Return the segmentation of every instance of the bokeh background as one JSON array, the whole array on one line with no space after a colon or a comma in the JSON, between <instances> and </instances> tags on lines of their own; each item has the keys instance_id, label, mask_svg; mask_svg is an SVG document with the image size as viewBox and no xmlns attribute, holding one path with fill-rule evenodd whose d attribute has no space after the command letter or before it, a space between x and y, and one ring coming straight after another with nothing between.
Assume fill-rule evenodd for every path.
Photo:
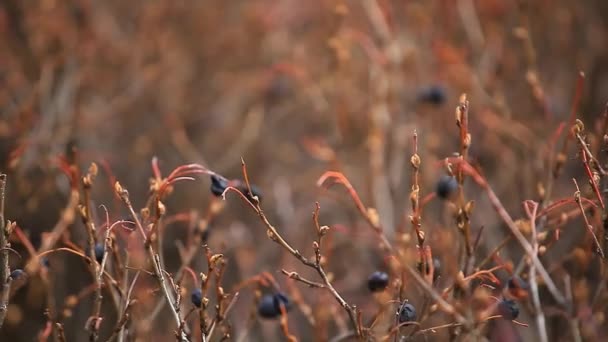
<instances>
[{"instance_id":1,"label":"bokeh background","mask_svg":"<svg viewBox=\"0 0 608 342\"><path fill-rule=\"evenodd\" d=\"M310 255L313 230L311 215L316 200L321 204L321 222L334 227L329 267L339 291L370 318L377 304L364 286L368 273L386 267L373 235L342 189L324 191L315 182L325 170L340 170L349 178L367 205L376 208L389 237L403 227L410 209L412 135L417 131L422 162L421 193L432 194L438 177L444 173L440 161L460 149L454 111L460 95L465 92L470 100L471 162L480 169L513 217L523 216L521 201L537 198L537 183L547 180L547 141L570 113L579 70L587 75L579 116L591 132L608 99L608 1L535 0L531 1L475 0L323 0L187 1L1 0L0 5L0 170L9 174L6 212L29 236L35 248L59 218L69 195L69 182L58 166L58 157L76 145L80 164L85 170L92 161L102 166L92 194L95 207L105 203L113 220L125 217L126 210L114 202L111 175L128 189L136 207L143 207L147 198L152 158L157 156L164 175L181 164L199 163L229 178L241 178L241 156L247 162L250 179L263 190L263 208L274 223L296 247ZM224 288L267 270L287 289L287 279L276 270L283 268L315 277L266 237L265 229L251 210L235 196L228 196L225 209L210 225L209 246L229 259ZM34 274L15 295L0 340L32 341L44 327L47 290ZM445 283L456 269L454 241L459 239L445 204L434 199L422 215L429 243L446 265ZM248 320L254 295L245 289L230 316L234 340L280 340L277 322ZM86 265L76 257L56 254L49 257L57 302L91 284ZM205 211L211 200L208 176L177 186L166 203L168 215ZM467 197L476 201L473 228L485 227L480 256L493 248L507 233L480 189L468 183ZM68 341L83 341L92 298L84 298L64 321ZM563 175L555 184L554 198L569 197L574 192L572 176L584 182L583 170L574 150L570 150ZM586 236L579 221L574 221L546 257L555 264ZM303 340L323 340L337 333L335 325L317 334L297 309L290 314L290 330ZM169 225L164 245L168 272L180 266L175 242L187 239L187 225ZM305 301L320 315L333 315L333 298L297 284ZM507 325L511 340L535 340L536 329L528 305L523 304L520 320L531 327ZM149 335L156 340L172 340L172 320L159 318ZM553 340L570 340L571 335L556 335L564 318L550 317L549 330ZM102 331L102 338L113 328L116 315L108 305ZM78 218L70 228L75 241L85 242L84 227ZM501 256L506 260L520 261L523 252L513 244ZM191 265L197 272L205 268L203 253ZM440 93L438 100L425 97L430 88ZM21 267L25 261L13 258L12 267ZM97 219L103 222L103 211L97 211Z\"/></svg>"}]
</instances>

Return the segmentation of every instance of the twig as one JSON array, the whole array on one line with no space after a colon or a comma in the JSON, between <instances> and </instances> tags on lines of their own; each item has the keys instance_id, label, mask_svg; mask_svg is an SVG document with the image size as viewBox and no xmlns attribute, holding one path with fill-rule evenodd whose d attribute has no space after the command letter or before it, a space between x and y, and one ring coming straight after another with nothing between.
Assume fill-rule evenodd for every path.
<instances>
[{"instance_id":1,"label":"twig","mask_svg":"<svg viewBox=\"0 0 608 342\"><path fill-rule=\"evenodd\" d=\"M532 295L532 299L535 310L536 321L539 334L539 342L548 342L545 318L540 300L538 289L538 284L536 278L536 272L537 266L533 263L530 264L530 287ZM534 254L538 255L539 246L537 234L536 222L539 204L531 201L526 201L524 205L530 220L532 234L531 241Z\"/></svg>"},{"instance_id":2,"label":"twig","mask_svg":"<svg viewBox=\"0 0 608 342\"><path fill-rule=\"evenodd\" d=\"M179 312L179 310L176 306L175 300L167 285L164 273L160 264L158 256L154 251L152 245L148 243L148 238L137 214L136 214L130 201L128 191L121 186L117 181L115 184L115 190L129 211L135 222L144 244L147 248L148 256L154 265L154 271L155 277L169 305L178 329L183 324ZM186 334L182 332L181 337L182 341L188 341Z\"/></svg>"},{"instance_id":3,"label":"twig","mask_svg":"<svg viewBox=\"0 0 608 342\"><path fill-rule=\"evenodd\" d=\"M66 338L65 336L63 324L56 322L55 325L57 333L57 337L60 342L66 342Z\"/></svg>"},{"instance_id":4,"label":"twig","mask_svg":"<svg viewBox=\"0 0 608 342\"><path fill-rule=\"evenodd\" d=\"M230 311L234 306L239 296L239 292L236 292L233 296L233 297L223 313L224 317L227 316ZM212 336L217 325L217 321L213 321L209 329L208 335L206 336L207 340L209 340Z\"/></svg>"},{"instance_id":5,"label":"twig","mask_svg":"<svg viewBox=\"0 0 608 342\"><path fill-rule=\"evenodd\" d=\"M9 237L9 230L8 232L9 225L6 224L4 213L5 191L7 178L6 174L0 174L0 327L1 329L8 309L8 308L11 281L9 263L9 250L10 246L8 241Z\"/></svg>"},{"instance_id":6,"label":"twig","mask_svg":"<svg viewBox=\"0 0 608 342\"><path fill-rule=\"evenodd\" d=\"M238 193L253 209L258 215L266 227L268 236L271 240L276 242L305 265L316 270L324 282L325 286L336 300L345 309L354 328L357 332L357 336L361 338L361 331L357 321L356 312L356 308L347 303L332 285L321 263L321 246L322 238L329 228L324 226L322 227L319 225L318 218L320 208L318 202L313 213L313 221L316 227L318 239L312 243L315 254L315 261L312 261L301 255L299 251L295 249L287 242L273 225L269 222L260 206L259 202L256 197L253 198L255 203L252 203L237 189L230 187L225 190L227 191L231 190ZM250 186L245 162L242 159L242 169L248 192L252 194Z\"/></svg>"},{"instance_id":7,"label":"twig","mask_svg":"<svg viewBox=\"0 0 608 342\"><path fill-rule=\"evenodd\" d=\"M28 274L34 274L38 272L41 262L40 264L39 256L52 249L68 227L72 224L75 218L75 213L79 200L79 193L76 189L72 189L69 199L58 221L50 233L42 240L41 245L36 253L38 257L33 258L27 263L25 269Z\"/></svg>"},{"instance_id":8,"label":"twig","mask_svg":"<svg viewBox=\"0 0 608 342\"><path fill-rule=\"evenodd\" d=\"M462 268L465 275L469 274L473 261L473 249L471 243L471 237L470 218L472 207L466 200L464 192L464 187L465 175L462 163L457 169L457 179L459 184L458 199L458 210L456 218L457 228L462 234L465 246L465 257L463 260L464 264ZM462 94L460 98L459 104L456 109L456 123L460 132L460 153L459 158L465 162L468 158L468 153L471 142L471 136L468 131L469 117L469 103L466 94Z\"/></svg>"},{"instance_id":9,"label":"twig","mask_svg":"<svg viewBox=\"0 0 608 342\"><path fill-rule=\"evenodd\" d=\"M341 184L346 188L354 202L358 210L372 228L381 241L383 249L385 249L387 253L392 253L393 247L384 233L376 211L371 208L366 208L355 189L345 175L340 172L334 171L327 171L317 180L317 186L322 186L328 179L332 179L335 182Z\"/></svg>"},{"instance_id":10,"label":"twig","mask_svg":"<svg viewBox=\"0 0 608 342\"><path fill-rule=\"evenodd\" d=\"M585 225L587 229L592 236L596 245L598 252L602 258L606 258L604 252L598 239L593 230L593 226L590 223L588 219L582 204L581 197L581 192L576 179L572 178L577 190L574 195L576 203L578 204L580 210L584 220Z\"/></svg>"},{"instance_id":11,"label":"twig","mask_svg":"<svg viewBox=\"0 0 608 342\"><path fill-rule=\"evenodd\" d=\"M123 342L124 339L125 327L129 317L125 317L126 316L127 312L127 308L131 305L135 303L134 302L130 300L132 293L140 273L139 270L135 275L131 283L127 292L127 295L125 299L125 309L122 311L124 312L123 316L125 320L124 324L120 325L120 328L118 332L118 340L119 342ZM127 280L128 279L125 279L125 285Z\"/></svg>"},{"instance_id":12,"label":"twig","mask_svg":"<svg viewBox=\"0 0 608 342\"><path fill-rule=\"evenodd\" d=\"M92 163L86 175L82 179L83 197L83 203L79 207L83 222L87 230L87 235L88 239L87 244L89 256L95 260L95 247L97 240L95 223L92 216L92 211L90 205L90 192L95 178L97 174L97 167L95 163ZM91 315L88 326L89 332L89 341L93 342L97 341L99 328L101 321L102 294L103 280L103 272L99 263L96 260L90 264L90 270L96 285L95 297ZM107 254L104 250L103 258L106 258ZM108 235L110 231L108 228Z\"/></svg>"},{"instance_id":13,"label":"twig","mask_svg":"<svg viewBox=\"0 0 608 342\"><path fill-rule=\"evenodd\" d=\"M110 337L106 340L106 342L110 342L114 340L118 337L120 341L122 338L121 336L127 323L130 318L130 313L131 307L138 301L134 300L129 300L122 315Z\"/></svg>"},{"instance_id":14,"label":"twig","mask_svg":"<svg viewBox=\"0 0 608 342\"><path fill-rule=\"evenodd\" d=\"M544 266L537 256L534 252L530 244L521 232L496 195L485 179L472 167L466 161L458 160L453 160L456 162L461 162L465 168L465 171L471 175L477 184L485 190L491 204L494 209L498 214L516 239L536 266L538 272L543 279L549 291L560 306L567 308L569 304L566 299L560 292Z\"/></svg>"},{"instance_id":15,"label":"twig","mask_svg":"<svg viewBox=\"0 0 608 342\"><path fill-rule=\"evenodd\" d=\"M325 288L325 285L317 282L312 281L302 277L296 272L291 272L284 270L286 269L281 269L281 272L288 277L295 280L303 283L310 287L323 288Z\"/></svg>"},{"instance_id":16,"label":"twig","mask_svg":"<svg viewBox=\"0 0 608 342\"><path fill-rule=\"evenodd\" d=\"M419 275L417 271L408 264L404 264L405 269L421 288L427 292L437 303L445 313L452 315L458 323L465 324L467 320L456 309L456 308L449 303L430 285Z\"/></svg>"}]
</instances>

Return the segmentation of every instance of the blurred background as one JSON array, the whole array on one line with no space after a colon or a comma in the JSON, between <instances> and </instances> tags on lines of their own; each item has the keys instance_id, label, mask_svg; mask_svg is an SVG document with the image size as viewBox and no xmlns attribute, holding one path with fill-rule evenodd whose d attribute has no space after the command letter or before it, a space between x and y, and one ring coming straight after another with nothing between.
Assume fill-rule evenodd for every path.
<instances>
[{"instance_id":1,"label":"blurred background","mask_svg":"<svg viewBox=\"0 0 608 342\"><path fill-rule=\"evenodd\" d=\"M241 156L247 162L250 178L263 192L262 206L273 223L306 255L310 255L314 233L311 217L315 201L321 204L321 223L332 227L328 269L332 272L336 288L370 320L378 304L366 289L367 274L387 267L374 238L343 189L323 190L315 185L325 170L339 170L348 177L366 205L376 208L389 237L409 225L412 139L416 131L422 164L420 183L422 196L434 192L437 179L445 172L440 161L460 150L454 113L460 94L466 93L470 101L471 163L480 169L513 217L523 217L522 200L538 198L537 184L547 179L547 143L561 122L569 118L579 71L585 71L583 98L577 112L591 133L608 100L608 1L535 0L531 1L478 0L279 0L133 1L111 0L0 0L0 170L8 174L7 218L16 221L37 249L43 232L52 230L69 198L70 182L58 166L60 157L76 147L79 165L85 170L94 161L101 169L93 190L93 208L106 204L114 221L129 213L113 198L113 178L128 189L136 209L145 206L152 174L151 159L156 156L164 176L181 164L198 163L229 178L241 178ZM295 286L319 318L340 310L326 293L289 282L278 270L284 268L314 278L313 274L268 239L258 217L237 197L229 194L223 210L209 225L208 244L229 260L223 286L227 289L263 271L271 272L285 290ZM49 290L35 274L14 295L0 341L32 341L45 328L48 291L52 291L57 306L92 283L85 263L77 257L57 253L48 257L54 286ZM444 260L446 284L456 270L454 242L459 238L445 204L433 199L423 212L423 226L435 255ZM253 292L244 289L229 317L234 340L281 340L277 322L250 320ZM466 189L467 197L477 202L472 224L475 230L485 226L479 255L486 255L507 233L482 191L471 182ZM193 182L178 184L166 202L168 216L183 213L204 213L212 199L206 175ZM91 311L92 296L84 296L64 321L67 341L83 341L88 335L84 328ZM573 196L572 176L586 184L579 158L572 149L553 191L553 198ZM326 340L339 332L339 324L315 331L298 309L290 313L290 331L303 340ZM188 224L168 224L164 241L164 255L169 273L180 267L176 242L186 243ZM548 252L547 260L558 260L585 237L579 221ZM535 340L536 329L527 303L522 305L520 321L530 324L529 328L507 324L509 340ZM170 319L158 319L148 335L156 340L172 340L174 328ZM108 303L101 329L104 340L115 326L116 314ZM86 241L83 225L78 217L69 229L76 244ZM556 336L563 318L549 317L550 336L570 341L570 336ZM501 257L518 263L523 253L514 243ZM191 263L195 272L206 269L203 252ZM23 267L25 260L11 257L11 267ZM12 246L25 256L25 249L16 241ZM103 223L105 214L98 208L96 219Z\"/></svg>"}]
</instances>

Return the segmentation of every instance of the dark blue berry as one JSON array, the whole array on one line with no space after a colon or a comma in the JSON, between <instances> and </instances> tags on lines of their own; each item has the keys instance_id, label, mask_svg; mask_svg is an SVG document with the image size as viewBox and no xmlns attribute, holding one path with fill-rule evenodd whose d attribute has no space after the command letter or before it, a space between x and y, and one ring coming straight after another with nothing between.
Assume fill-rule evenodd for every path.
<instances>
[{"instance_id":1,"label":"dark blue berry","mask_svg":"<svg viewBox=\"0 0 608 342\"><path fill-rule=\"evenodd\" d=\"M212 175L210 176L211 180L211 184L210 189L213 195L217 197L222 196L225 190L228 186L228 180L220 176L216 175Z\"/></svg>"},{"instance_id":2,"label":"dark blue berry","mask_svg":"<svg viewBox=\"0 0 608 342\"><path fill-rule=\"evenodd\" d=\"M387 273L379 271L374 271L368 278L368 289L372 292L376 292L384 290L388 285L389 281L389 276Z\"/></svg>"},{"instance_id":3,"label":"dark blue berry","mask_svg":"<svg viewBox=\"0 0 608 342\"><path fill-rule=\"evenodd\" d=\"M498 311L504 318L509 320L513 320L517 318L519 314L519 308L516 302L512 300L508 299L504 299L499 303L498 307Z\"/></svg>"},{"instance_id":4,"label":"dark blue berry","mask_svg":"<svg viewBox=\"0 0 608 342\"><path fill-rule=\"evenodd\" d=\"M410 322L415 321L416 319L416 312L415 307L411 304L406 301L401 304L397 313L399 323Z\"/></svg>"},{"instance_id":5,"label":"dark blue berry","mask_svg":"<svg viewBox=\"0 0 608 342\"><path fill-rule=\"evenodd\" d=\"M524 289L524 290L528 288L528 284L522 279L518 276L516 275L508 279L507 284L508 288L511 289Z\"/></svg>"},{"instance_id":6,"label":"dark blue berry","mask_svg":"<svg viewBox=\"0 0 608 342\"><path fill-rule=\"evenodd\" d=\"M428 103L434 105L439 105L443 104L446 100L446 93L445 89L441 86L435 85L431 85L420 90L418 97L418 101L425 103Z\"/></svg>"},{"instance_id":7,"label":"dark blue berry","mask_svg":"<svg viewBox=\"0 0 608 342\"><path fill-rule=\"evenodd\" d=\"M279 74L271 79L267 87L266 92L266 99L269 103L273 103L277 102L290 95L293 87L292 82L290 78L283 74Z\"/></svg>"},{"instance_id":8,"label":"dark blue berry","mask_svg":"<svg viewBox=\"0 0 608 342\"><path fill-rule=\"evenodd\" d=\"M441 261L437 258L433 258L433 265L434 269L433 278L434 282L440 276L441 272Z\"/></svg>"},{"instance_id":9,"label":"dark blue berry","mask_svg":"<svg viewBox=\"0 0 608 342\"><path fill-rule=\"evenodd\" d=\"M433 275L433 281L438 280L436 279L440 276L441 270L441 263L439 259L437 258L433 258L432 263L433 261L433 270L434 268ZM425 272L422 273L426 274L430 274L430 267L427 262L427 266ZM421 273L422 271L422 264L418 262L418 269Z\"/></svg>"},{"instance_id":10,"label":"dark blue berry","mask_svg":"<svg viewBox=\"0 0 608 342\"><path fill-rule=\"evenodd\" d=\"M251 189L251 193L250 193L246 183L244 182L239 182L241 183L236 186L251 203L255 203L254 198L252 197L257 196L259 202L263 201L262 200L262 193L260 189L260 188L253 184L250 184Z\"/></svg>"},{"instance_id":11,"label":"dark blue berry","mask_svg":"<svg viewBox=\"0 0 608 342\"><path fill-rule=\"evenodd\" d=\"M203 229L199 230L200 234L201 234L201 238L203 243L207 243L208 242L211 228L211 226L207 225L207 227Z\"/></svg>"},{"instance_id":12,"label":"dark blue berry","mask_svg":"<svg viewBox=\"0 0 608 342\"><path fill-rule=\"evenodd\" d=\"M191 301L195 306L200 308L202 304L202 292L200 288L195 288L191 293Z\"/></svg>"},{"instance_id":13,"label":"dark blue berry","mask_svg":"<svg viewBox=\"0 0 608 342\"><path fill-rule=\"evenodd\" d=\"M104 247L102 243L96 243L94 248L95 258L97 262L101 264L105 251L104 252Z\"/></svg>"},{"instance_id":14,"label":"dark blue berry","mask_svg":"<svg viewBox=\"0 0 608 342\"><path fill-rule=\"evenodd\" d=\"M48 258L47 257L43 257L39 259L41 260L40 261L41 265L47 268L50 268L50 262Z\"/></svg>"},{"instance_id":15,"label":"dark blue berry","mask_svg":"<svg viewBox=\"0 0 608 342\"><path fill-rule=\"evenodd\" d=\"M280 316L282 312L281 307L285 307L284 308L286 312L290 309L291 304L287 296L281 293L274 294L268 294L263 296L260 301L258 305L258 313L261 317L270 319L275 318Z\"/></svg>"},{"instance_id":16,"label":"dark blue berry","mask_svg":"<svg viewBox=\"0 0 608 342\"><path fill-rule=\"evenodd\" d=\"M436 193L439 198L443 199L447 199L453 196L456 192L458 188L458 184L457 180L453 177L447 175L443 175L440 179L436 187Z\"/></svg>"},{"instance_id":17,"label":"dark blue berry","mask_svg":"<svg viewBox=\"0 0 608 342\"><path fill-rule=\"evenodd\" d=\"M10 274L10 278L14 280L18 279L25 275L26 273L21 269L14 269Z\"/></svg>"}]
</instances>

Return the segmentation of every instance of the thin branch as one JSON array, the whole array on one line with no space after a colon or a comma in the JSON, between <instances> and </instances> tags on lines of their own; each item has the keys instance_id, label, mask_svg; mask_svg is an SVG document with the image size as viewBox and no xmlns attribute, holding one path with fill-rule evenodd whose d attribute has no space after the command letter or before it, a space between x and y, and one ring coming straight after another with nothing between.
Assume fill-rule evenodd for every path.
<instances>
[{"instance_id":1,"label":"thin branch","mask_svg":"<svg viewBox=\"0 0 608 342\"><path fill-rule=\"evenodd\" d=\"M284 270L286 269L281 269L281 272L288 277L295 280L303 283L310 287L317 288L325 288L325 285L320 283L309 280L301 276L296 272L291 272Z\"/></svg>"},{"instance_id":2,"label":"thin branch","mask_svg":"<svg viewBox=\"0 0 608 342\"><path fill-rule=\"evenodd\" d=\"M9 263L9 253L10 245L8 241L9 239L9 230L8 232L9 225L6 224L4 213L5 191L7 178L6 174L0 174L0 328L2 327L8 308L10 289L11 281Z\"/></svg>"},{"instance_id":3,"label":"thin branch","mask_svg":"<svg viewBox=\"0 0 608 342\"><path fill-rule=\"evenodd\" d=\"M593 227L590 223L583 207L580 194L581 192L576 179L572 178L577 190L574 195L575 200L578 205L584 220L585 225L587 229L592 236L598 252L602 258L606 258L604 252L598 239L593 230Z\"/></svg>"},{"instance_id":4,"label":"thin branch","mask_svg":"<svg viewBox=\"0 0 608 342\"><path fill-rule=\"evenodd\" d=\"M538 289L538 285L536 277L536 266L533 262L530 266L530 287L532 295L532 301L535 309L535 313L540 342L548 342L548 337L546 327L545 318L540 300ZM531 241L534 252L537 256L539 248L538 238L536 222L539 204L531 201L528 201L524 204L530 220L532 234Z\"/></svg>"},{"instance_id":5,"label":"thin branch","mask_svg":"<svg viewBox=\"0 0 608 342\"><path fill-rule=\"evenodd\" d=\"M177 330L182 324L182 320L179 313L179 309L176 305L175 299L168 286L165 277L158 255L153 249L152 245L148 243L148 239L140 220L133 207L130 201L128 191L121 186L117 181L115 184L115 190L123 202L126 206L135 222L144 244L147 248L148 256L153 263L154 267L153 267L156 280L159 284L164 296L168 302L175 321L176 321ZM182 332L181 337L182 341L188 341L186 334Z\"/></svg>"}]
</instances>

